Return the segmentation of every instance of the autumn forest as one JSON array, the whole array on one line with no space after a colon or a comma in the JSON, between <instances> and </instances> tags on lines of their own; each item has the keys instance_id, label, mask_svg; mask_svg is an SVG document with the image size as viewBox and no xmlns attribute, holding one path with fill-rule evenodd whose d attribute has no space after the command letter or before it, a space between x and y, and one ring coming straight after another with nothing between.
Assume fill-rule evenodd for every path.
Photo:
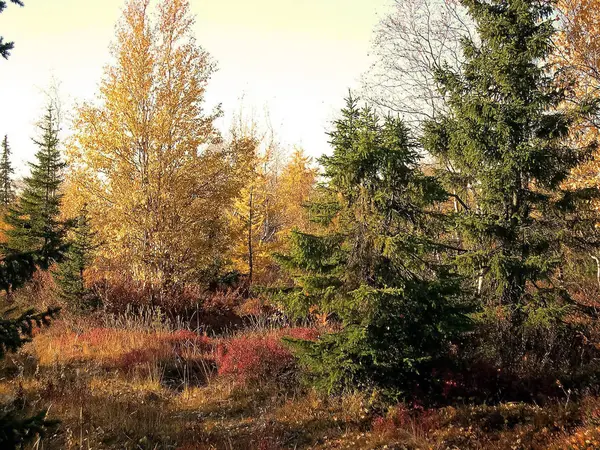
<instances>
[{"instance_id":1,"label":"autumn forest","mask_svg":"<svg viewBox=\"0 0 600 450\"><path fill-rule=\"evenodd\" d=\"M231 117L206 101L219 62L197 41L191 0L124 0L95 98L79 100L67 109L57 89L45 93L45 105L36 117L35 152L23 176L17 166L18 148L0 123L0 449L38 449L600 449L600 0L390 0L371 35L372 64L324 130L330 149L322 155L280 139L277 124L239 104ZM19 42L0 36L0 75L19 52ZM21 0L0 0L0 13L37 7Z\"/></svg>"}]
</instances>

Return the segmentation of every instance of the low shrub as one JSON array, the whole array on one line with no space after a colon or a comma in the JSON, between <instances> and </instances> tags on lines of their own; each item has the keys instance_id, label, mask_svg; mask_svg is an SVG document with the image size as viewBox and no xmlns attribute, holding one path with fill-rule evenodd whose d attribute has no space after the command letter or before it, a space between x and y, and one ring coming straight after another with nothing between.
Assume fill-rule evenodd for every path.
<instances>
[{"instance_id":1,"label":"low shrub","mask_svg":"<svg viewBox=\"0 0 600 450\"><path fill-rule=\"evenodd\" d=\"M171 289L167 292L125 277L121 278L114 277L109 280L101 278L94 280L90 283L90 289L101 302L106 312L117 314L123 313L130 308L159 307L170 317L184 314L187 310L195 310L198 305L202 305L206 296L206 290L203 286L190 284Z\"/></svg>"},{"instance_id":2,"label":"low shrub","mask_svg":"<svg viewBox=\"0 0 600 450\"><path fill-rule=\"evenodd\" d=\"M292 373L295 369L295 359L290 350L282 341L282 337L290 337L295 339L316 340L319 334L317 330L309 328L290 328L273 331L266 334L242 335L236 336L227 340L217 347L216 359L219 375L231 375L238 381L242 383L281 379Z\"/></svg>"}]
</instances>

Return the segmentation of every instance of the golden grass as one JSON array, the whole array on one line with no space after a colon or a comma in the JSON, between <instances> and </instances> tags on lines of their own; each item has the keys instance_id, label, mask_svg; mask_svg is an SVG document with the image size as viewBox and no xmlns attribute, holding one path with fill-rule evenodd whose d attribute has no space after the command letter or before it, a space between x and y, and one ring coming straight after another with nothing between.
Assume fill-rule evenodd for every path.
<instances>
[{"instance_id":1,"label":"golden grass","mask_svg":"<svg viewBox=\"0 0 600 450\"><path fill-rule=\"evenodd\" d=\"M30 344L41 366L49 366L57 364L65 364L91 361L100 365L113 364L123 357L136 351L152 352L157 359L167 359L173 357L173 346L169 341L170 333L154 331L123 330L111 328L93 328L79 334L69 329L63 324L49 332L41 334Z\"/></svg>"},{"instance_id":2,"label":"golden grass","mask_svg":"<svg viewBox=\"0 0 600 450\"><path fill-rule=\"evenodd\" d=\"M214 370L206 368L206 377L189 377L190 370L204 370L200 362L213 361L213 350L207 339L190 333L156 328L127 328L85 326L60 322L41 333L18 354L2 362L4 374L0 379L0 402L17 404L27 413L50 407L49 417L62 420L61 433L44 440L43 449L189 449L374 449L378 448L437 449L454 448L466 449L585 448L587 441L595 445L600 435L600 401L589 397L574 409L582 418L568 423L568 410L559 404L550 412L530 405L512 404L487 407L443 408L432 412L433 421L420 412L403 421L395 420L399 413L393 408L386 412L377 398L358 392L332 398L294 385L286 387L276 383L241 385L231 378L218 376ZM501 426L496 430L484 429L485 420L471 421L470 417L485 417L500 414L516 419L514 427ZM547 418L556 416L556 426Z\"/></svg>"}]
</instances>

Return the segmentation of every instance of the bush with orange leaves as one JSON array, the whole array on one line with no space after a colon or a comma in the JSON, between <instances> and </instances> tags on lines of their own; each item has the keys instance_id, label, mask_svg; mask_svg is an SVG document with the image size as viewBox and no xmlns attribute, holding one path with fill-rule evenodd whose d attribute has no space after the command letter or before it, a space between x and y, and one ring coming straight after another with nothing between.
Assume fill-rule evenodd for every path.
<instances>
[{"instance_id":1,"label":"bush with orange leaves","mask_svg":"<svg viewBox=\"0 0 600 450\"><path fill-rule=\"evenodd\" d=\"M236 336L223 342L217 347L216 360L219 375L231 375L239 382L244 383L272 380L284 380L294 373L295 367L295 359L292 353L282 340L283 337L290 337L295 339L316 340L319 335L318 329L298 327L276 330L263 334L248 334Z\"/></svg>"},{"instance_id":2,"label":"bush with orange leaves","mask_svg":"<svg viewBox=\"0 0 600 450\"><path fill-rule=\"evenodd\" d=\"M571 436L559 443L555 448L559 448L571 450L595 450L600 448L600 427L596 427L589 429L579 430Z\"/></svg>"}]
</instances>

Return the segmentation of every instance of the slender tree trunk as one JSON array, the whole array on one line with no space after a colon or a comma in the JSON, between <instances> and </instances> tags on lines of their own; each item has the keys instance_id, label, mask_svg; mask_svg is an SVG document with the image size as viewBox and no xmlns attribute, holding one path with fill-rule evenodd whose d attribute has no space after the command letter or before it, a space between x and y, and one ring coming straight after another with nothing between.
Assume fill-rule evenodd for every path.
<instances>
[{"instance_id":1,"label":"slender tree trunk","mask_svg":"<svg viewBox=\"0 0 600 450\"><path fill-rule=\"evenodd\" d=\"M457 197L457 192L455 188L453 191L453 200L454 212L457 213L459 212Z\"/></svg>"},{"instance_id":2,"label":"slender tree trunk","mask_svg":"<svg viewBox=\"0 0 600 450\"><path fill-rule=\"evenodd\" d=\"M590 255L592 259L596 262L597 270L597 282L600 290L600 259L597 257L593 255Z\"/></svg>"},{"instance_id":3,"label":"slender tree trunk","mask_svg":"<svg viewBox=\"0 0 600 450\"><path fill-rule=\"evenodd\" d=\"M249 269L248 276L248 290L249 292L252 285L253 277L253 244L252 235L253 213L253 190L251 189L249 197L249 209L248 232L248 265Z\"/></svg>"}]
</instances>

